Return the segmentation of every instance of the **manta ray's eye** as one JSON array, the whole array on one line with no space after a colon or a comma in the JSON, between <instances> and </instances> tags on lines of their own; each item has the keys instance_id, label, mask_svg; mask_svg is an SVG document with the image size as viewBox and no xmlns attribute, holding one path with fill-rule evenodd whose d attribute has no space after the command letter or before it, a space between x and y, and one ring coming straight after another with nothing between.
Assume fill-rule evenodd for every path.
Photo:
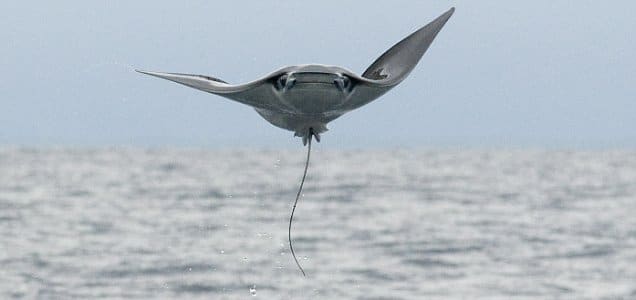
<instances>
[{"instance_id":1,"label":"manta ray's eye","mask_svg":"<svg viewBox=\"0 0 636 300\"><path fill-rule=\"evenodd\" d=\"M287 74L283 74L276 80L276 84L275 85L278 90L285 90L290 89L295 85L296 79L292 78Z\"/></svg>"},{"instance_id":2,"label":"manta ray's eye","mask_svg":"<svg viewBox=\"0 0 636 300\"><path fill-rule=\"evenodd\" d=\"M340 91L349 91L351 88L351 81L347 76L343 75L342 75L335 79L334 78L334 83Z\"/></svg>"}]
</instances>

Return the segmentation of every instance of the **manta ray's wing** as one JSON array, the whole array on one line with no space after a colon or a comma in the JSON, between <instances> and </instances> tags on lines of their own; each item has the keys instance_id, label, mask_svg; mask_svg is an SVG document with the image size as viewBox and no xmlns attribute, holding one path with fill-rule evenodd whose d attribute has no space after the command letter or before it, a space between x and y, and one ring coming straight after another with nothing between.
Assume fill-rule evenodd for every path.
<instances>
[{"instance_id":1,"label":"manta ray's wing","mask_svg":"<svg viewBox=\"0 0 636 300\"><path fill-rule=\"evenodd\" d=\"M193 88L221 96L253 107L272 110L278 110L285 109L275 94L275 90L272 85L275 78L285 73L286 69L284 68L249 83L234 85L228 83L220 79L208 76L201 75L174 73L154 72L137 70L137 72L168 80Z\"/></svg>"},{"instance_id":2,"label":"manta ray's wing","mask_svg":"<svg viewBox=\"0 0 636 300\"><path fill-rule=\"evenodd\" d=\"M354 109L372 101L386 92L404 80L415 67L423 55L427 50L435 38L454 12L454 8L452 8L431 22L400 41L374 61L361 76L353 76L358 82L355 94L345 105L350 109ZM350 76L353 74L346 74Z\"/></svg>"}]
</instances>

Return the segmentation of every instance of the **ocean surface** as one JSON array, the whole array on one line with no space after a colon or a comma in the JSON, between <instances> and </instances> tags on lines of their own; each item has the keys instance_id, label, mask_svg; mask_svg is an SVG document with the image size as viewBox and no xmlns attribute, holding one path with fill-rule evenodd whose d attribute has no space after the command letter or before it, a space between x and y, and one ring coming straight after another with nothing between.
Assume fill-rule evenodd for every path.
<instances>
[{"instance_id":1,"label":"ocean surface","mask_svg":"<svg viewBox=\"0 0 636 300\"><path fill-rule=\"evenodd\" d=\"M306 150L189 150L112 148L108 149L0 149L0 299L436 299L636 299L636 151L509 151L443 150L329 151L315 146L303 196L299 201L292 233L296 253L308 276L304 278L293 262L287 243L288 218L302 172Z\"/></svg>"}]
</instances>

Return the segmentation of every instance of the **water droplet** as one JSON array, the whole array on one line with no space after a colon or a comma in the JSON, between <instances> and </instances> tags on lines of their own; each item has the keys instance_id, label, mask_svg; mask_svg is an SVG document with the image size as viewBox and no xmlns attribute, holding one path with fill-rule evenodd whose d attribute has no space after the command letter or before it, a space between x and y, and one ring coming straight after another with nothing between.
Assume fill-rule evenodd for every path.
<instances>
[{"instance_id":1,"label":"water droplet","mask_svg":"<svg viewBox=\"0 0 636 300\"><path fill-rule=\"evenodd\" d=\"M190 267L189 266L188 271L192 271L192 267Z\"/></svg>"},{"instance_id":2,"label":"water droplet","mask_svg":"<svg viewBox=\"0 0 636 300\"><path fill-rule=\"evenodd\" d=\"M220 250L220 253L223 254L226 252L224 250Z\"/></svg>"},{"instance_id":3,"label":"water droplet","mask_svg":"<svg viewBox=\"0 0 636 300\"><path fill-rule=\"evenodd\" d=\"M246 257L244 257L242 258L244 262L247 262L248 258Z\"/></svg>"},{"instance_id":4,"label":"water droplet","mask_svg":"<svg viewBox=\"0 0 636 300\"><path fill-rule=\"evenodd\" d=\"M308 256L303 256L302 260L303 259L304 260L308 260Z\"/></svg>"},{"instance_id":5,"label":"water droplet","mask_svg":"<svg viewBox=\"0 0 636 300\"><path fill-rule=\"evenodd\" d=\"M249 290L251 295L254 296L256 296L256 287L254 284Z\"/></svg>"}]
</instances>

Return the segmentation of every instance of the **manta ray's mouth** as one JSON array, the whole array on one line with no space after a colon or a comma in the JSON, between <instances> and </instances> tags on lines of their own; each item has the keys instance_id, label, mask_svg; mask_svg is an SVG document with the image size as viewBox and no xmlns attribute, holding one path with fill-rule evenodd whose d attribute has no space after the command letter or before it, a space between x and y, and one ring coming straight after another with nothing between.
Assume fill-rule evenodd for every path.
<instances>
[{"instance_id":1,"label":"manta ray's mouth","mask_svg":"<svg viewBox=\"0 0 636 300\"><path fill-rule=\"evenodd\" d=\"M308 72L295 72L293 73L281 75L276 82L277 89L282 90L289 90L299 85L322 85L333 86L342 91L349 91L351 87L351 79L344 75L336 73Z\"/></svg>"},{"instance_id":2,"label":"manta ray's mouth","mask_svg":"<svg viewBox=\"0 0 636 300\"><path fill-rule=\"evenodd\" d=\"M290 73L290 77L296 80L296 83L312 83L317 84L321 83L328 84L333 84L334 80L343 77L339 74L327 73L305 72Z\"/></svg>"}]
</instances>

